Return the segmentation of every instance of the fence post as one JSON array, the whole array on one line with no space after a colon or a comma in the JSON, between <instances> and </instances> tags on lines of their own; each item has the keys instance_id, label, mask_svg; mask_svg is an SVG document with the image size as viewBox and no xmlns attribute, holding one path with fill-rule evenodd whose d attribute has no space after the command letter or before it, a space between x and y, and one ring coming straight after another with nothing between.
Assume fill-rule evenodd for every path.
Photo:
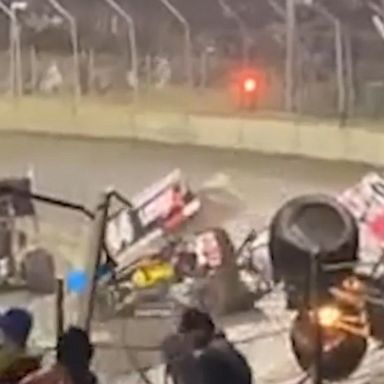
<instances>
[{"instance_id":1,"label":"fence post","mask_svg":"<svg viewBox=\"0 0 384 384\"><path fill-rule=\"evenodd\" d=\"M344 71L344 64L343 33L342 26L340 21L335 19L334 21L335 35L335 43L336 65L337 76L338 92L338 112L339 116L344 118L346 110L346 91Z\"/></svg>"},{"instance_id":2,"label":"fence post","mask_svg":"<svg viewBox=\"0 0 384 384\"><path fill-rule=\"evenodd\" d=\"M189 23L187 20L175 6L171 4L169 0L159 0L168 10L182 25L184 29L185 35L185 58L186 80L188 86L193 87L193 81L194 83L193 74L193 67L192 63L193 59L192 47L191 28Z\"/></svg>"},{"instance_id":3,"label":"fence post","mask_svg":"<svg viewBox=\"0 0 384 384\"><path fill-rule=\"evenodd\" d=\"M89 50L87 66L88 66L88 79L87 77L88 86L90 93L93 93L95 90L95 77L96 79L95 70L95 57L94 50L92 49Z\"/></svg>"},{"instance_id":4,"label":"fence post","mask_svg":"<svg viewBox=\"0 0 384 384\"><path fill-rule=\"evenodd\" d=\"M341 21L335 16L328 11L325 7L318 4L314 2L313 6L320 13L333 24L334 30L334 48L336 59L336 64L335 62L336 70L337 82L338 104L337 108L339 117L341 123L344 123L346 116L346 88L344 72L344 60L343 37L343 30Z\"/></svg>"},{"instance_id":5,"label":"fence post","mask_svg":"<svg viewBox=\"0 0 384 384\"><path fill-rule=\"evenodd\" d=\"M16 51L20 49L20 30L18 26L18 22L15 13L1 0L0 1L0 10L9 18L10 22L9 48L10 52L10 81L12 93L16 100L20 97L21 71L21 65L17 65L16 61L18 56L20 59L20 51L18 55Z\"/></svg>"},{"instance_id":6,"label":"fence post","mask_svg":"<svg viewBox=\"0 0 384 384\"><path fill-rule=\"evenodd\" d=\"M296 0L286 0L286 47L285 70L285 108L287 112L293 112L294 84L295 73L296 43Z\"/></svg>"},{"instance_id":7,"label":"fence post","mask_svg":"<svg viewBox=\"0 0 384 384\"><path fill-rule=\"evenodd\" d=\"M248 64L250 58L249 55L249 45L250 37L247 32L247 28L244 21L241 18L239 14L234 9L230 7L226 0L218 0L220 6L225 13L228 18L232 18L238 26L240 33L242 41L242 57L244 65Z\"/></svg>"},{"instance_id":8,"label":"fence post","mask_svg":"<svg viewBox=\"0 0 384 384\"><path fill-rule=\"evenodd\" d=\"M135 97L137 97L138 89L139 76L138 65L138 56L136 38L136 30L134 21L132 17L119 5L113 0L103 0L127 23L129 34L129 41L131 57L131 64L134 77L135 81L134 86Z\"/></svg>"},{"instance_id":9,"label":"fence post","mask_svg":"<svg viewBox=\"0 0 384 384\"><path fill-rule=\"evenodd\" d=\"M348 92L347 98L348 100L347 104L348 108L348 116L354 113L356 97L356 93L354 79L354 66L352 48L352 38L351 33L348 29L344 34L345 57L346 75L346 80Z\"/></svg>"},{"instance_id":10,"label":"fence post","mask_svg":"<svg viewBox=\"0 0 384 384\"><path fill-rule=\"evenodd\" d=\"M31 90L34 94L36 92L38 84L38 70L37 55L35 46L30 47L30 59L31 79Z\"/></svg>"},{"instance_id":11,"label":"fence post","mask_svg":"<svg viewBox=\"0 0 384 384\"><path fill-rule=\"evenodd\" d=\"M73 109L74 113L76 113L81 94L80 83L79 55L79 50L78 33L76 20L74 16L67 10L56 0L48 0L51 6L63 17L67 20L70 26L70 34L73 53L73 82L74 98Z\"/></svg>"},{"instance_id":12,"label":"fence post","mask_svg":"<svg viewBox=\"0 0 384 384\"><path fill-rule=\"evenodd\" d=\"M21 28L18 22L17 15L16 11L24 9L24 4L15 2L10 4L10 10L13 16L14 21L11 25L11 31L12 38L14 42L14 55L15 71L16 75L15 79L16 85L17 95L20 96L23 94L23 75L21 53L21 39L20 34Z\"/></svg>"}]
</instances>

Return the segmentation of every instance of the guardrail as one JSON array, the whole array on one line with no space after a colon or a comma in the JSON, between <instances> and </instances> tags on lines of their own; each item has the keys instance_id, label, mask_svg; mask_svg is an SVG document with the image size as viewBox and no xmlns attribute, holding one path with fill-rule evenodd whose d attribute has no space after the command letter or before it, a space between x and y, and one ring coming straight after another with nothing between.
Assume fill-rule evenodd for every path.
<instances>
[{"instance_id":1,"label":"guardrail","mask_svg":"<svg viewBox=\"0 0 384 384\"><path fill-rule=\"evenodd\" d=\"M384 134L378 126L358 124L345 128L339 126L337 122L316 120L299 121L266 117L226 116L195 114L184 112L156 112L115 103L106 103L101 100L84 100L76 115L71 112L70 104L52 99L24 98L17 106L0 100L1 131L79 136L94 138L119 138L145 140L174 144L194 145L241 150L247 150L275 154L304 156L313 158L371 163L380 165L384 164Z\"/></svg>"}]
</instances>

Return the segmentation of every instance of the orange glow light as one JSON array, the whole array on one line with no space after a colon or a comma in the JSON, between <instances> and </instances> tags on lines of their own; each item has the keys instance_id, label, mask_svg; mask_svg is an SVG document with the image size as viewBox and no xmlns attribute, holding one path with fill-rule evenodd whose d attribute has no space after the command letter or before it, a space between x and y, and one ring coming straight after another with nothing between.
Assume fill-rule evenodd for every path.
<instances>
[{"instance_id":1,"label":"orange glow light","mask_svg":"<svg viewBox=\"0 0 384 384\"><path fill-rule=\"evenodd\" d=\"M337 307L331 306L327 306L320 308L318 311L318 320L321 326L326 327L334 327L339 323L342 316L341 312Z\"/></svg>"}]
</instances>

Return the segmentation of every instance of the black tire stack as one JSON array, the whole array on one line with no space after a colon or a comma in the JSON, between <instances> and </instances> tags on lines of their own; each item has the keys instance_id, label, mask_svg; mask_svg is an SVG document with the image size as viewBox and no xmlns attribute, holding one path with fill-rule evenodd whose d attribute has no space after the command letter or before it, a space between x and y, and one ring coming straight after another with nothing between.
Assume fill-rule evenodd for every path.
<instances>
[{"instance_id":1,"label":"black tire stack","mask_svg":"<svg viewBox=\"0 0 384 384\"><path fill-rule=\"evenodd\" d=\"M319 258L320 269L318 282L325 299L329 287L340 283L345 277L350 276L354 268L354 263L357 259L357 254L359 243L358 225L350 212L335 199L324 195L306 195L291 200L284 204L280 210L276 213L271 222L269 247L274 273L275 282L284 281L287 295L288 308L295 309L307 306L311 283L311 261L314 254ZM329 266L338 266L338 269L329 270Z\"/></svg>"}]
</instances>

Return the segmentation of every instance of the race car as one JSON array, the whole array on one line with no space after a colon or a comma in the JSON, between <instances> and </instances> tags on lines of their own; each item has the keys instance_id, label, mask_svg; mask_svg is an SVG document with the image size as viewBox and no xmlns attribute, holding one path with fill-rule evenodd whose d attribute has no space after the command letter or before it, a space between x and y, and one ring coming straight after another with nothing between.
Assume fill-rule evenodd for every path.
<instances>
[{"instance_id":1,"label":"race car","mask_svg":"<svg viewBox=\"0 0 384 384\"><path fill-rule=\"evenodd\" d=\"M214 182L202 192L193 193L179 171L175 171L164 178L133 199L130 205L111 216L107 224L105 241L109 256L100 267L96 301L97 313L104 319L124 312L130 314L141 312L140 308L146 307L147 313L154 313L154 308L164 308L169 313L169 308L187 303L205 307L219 314L236 311L236 308L252 305L251 299L259 290L260 280L256 268L252 268L250 245L256 236L254 230L246 238L244 244L236 250L229 235L220 225L221 220L237 210L228 208L231 204L223 202L224 196L213 187ZM219 204L212 195L220 195ZM212 219L219 225L211 227Z\"/></svg>"},{"instance_id":2,"label":"race car","mask_svg":"<svg viewBox=\"0 0 384 384\"><path fill-rule=\"evenodd\" d=\"M236 250L228 234L223 228L211 228L179 239L171 241L162 248L150 254L143 255L124 269L112 269L111 275L106 274L99 282L96 304L98 318L104 320L123 314L131 316L142 316L171 315L179 308L193 305L218 316L234 313L252 308L255 301L262 289L267 290L268 286L263 286L260 272L252 262L251 257L251 245L257 235L253 230L245 239L242 245Z\"/></svg>"}]
</instances>

